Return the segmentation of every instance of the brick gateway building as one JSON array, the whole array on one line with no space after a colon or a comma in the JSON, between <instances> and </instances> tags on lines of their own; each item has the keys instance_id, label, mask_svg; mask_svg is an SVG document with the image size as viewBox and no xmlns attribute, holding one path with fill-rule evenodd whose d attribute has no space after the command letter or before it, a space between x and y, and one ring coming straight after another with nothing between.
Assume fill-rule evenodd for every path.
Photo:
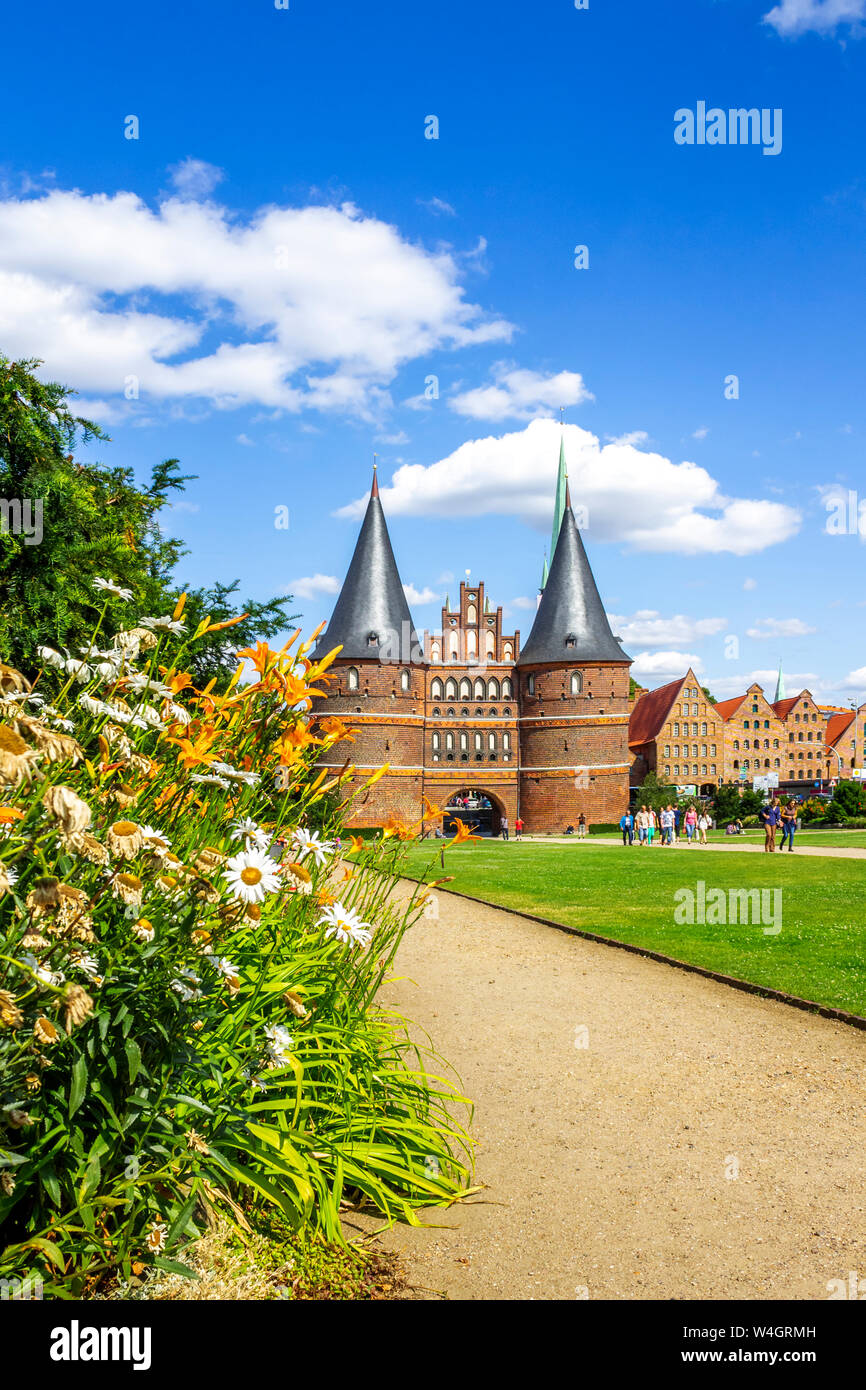
<instances>
[{"instance_id":1,"label":"brick gateway building","mask_svg":"<svg viewBox=\"0 0 866 1390\"><path fill-rule=\"evenodd\" d=\"M483 584L461 583L458 609L442 608L442 630L423 643L414 628L389 538L375 473L370 498L350 567L327 628L313 656L317 659L339 645L327 697L316 702L316 713L341 716L354 737L335 746L319 766L332 772L353 763L358 784L387 762L389 770L355 805L351 823L358 827L379 826L393 816L412 823L421 819L423 796L443 808L454 796L473 791L486 795L493 808L492 829L496 834L503 812L513 822L519 813L530 832L561 832L583 812L590 823L618 821L629 800L629 658L611 631L572 510L561 456L560 484L565 494L553 557L529 637L521 649L520 634L502 632L502 607L491 608Z\"/></svg>"}]
</instances>

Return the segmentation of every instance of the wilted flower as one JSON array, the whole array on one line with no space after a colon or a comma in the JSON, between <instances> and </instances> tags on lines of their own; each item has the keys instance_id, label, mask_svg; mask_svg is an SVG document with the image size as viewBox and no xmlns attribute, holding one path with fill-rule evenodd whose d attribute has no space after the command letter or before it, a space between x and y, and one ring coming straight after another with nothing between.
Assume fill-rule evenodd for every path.
<instances>
[{"instance_id":1,"label":"wilted flower","mask_svg":"<svg viewBox=\"0 0 866 1390\"><path fill-rule=\"evenodd\" d=\"M64 661L64 668L67 674L73 675L78 682L83 685L87 684L92 678L92 672L90 666L82 660L70 657Z\"/></svg>"},{"instance_id":2,"label":"wilted flower","mask_svg":"<svg viewBox=\"0 0 866 1390\"><path fill-rule=\"evenodd\" d=\"M58 1030L51 1020L41 1015L36 1021L34 1025L34 1036L38 1042L44 1045L50 1045L57 1041L60 1035Z\"/></svg>"},{"instance_id":3,"label":"wilted flower","mask_svg":"<svg viewBox=\"0 0 866 1390\"><path fill-rule=\"evenodd\" d=\"M103 866L108 864L110 856L106 847L89 832L83 832L67 839L67 847L73 850L89 861Z\"/></svg>"},{"instance_id":4,"label":"wilted flower","mask_svg":"<svg viewBox=\"0 0 866 1390\"><path fill-rule=\"evenodd\" d=\"M28 1112L22 1110L16 1107L8 1107L2 1112L5 1116L6 1122L12 1129L20 1129L31 1125L35 1122Z\"/></svg>"},{"instance_id":5,"label":"wilted flower","mask_svg":"<svg viewBox=\"0 0 866 1390\"><path fill-rule=\"evenodd\" d=\"M42 1085L41 1078L35 1073L28 1073L25 1077L25 1085L29 1093L33 1094L39 1091Z\"/></svg>"},{"instance_id":6,"label":"wilted flower","mask_svg":"<svg viewBox=\"0 0 866 1390\"><path fill-rule=\"evenodd\" d=\"M191 1002L202 997L202 992L200 988L201 978L188 968L182 968L179 972L179 977L171 981L171 988L185 1002Z\"/></svg>"},{"instance_id":7,"label":"wilted flower","mask_svg":"<svg viewBox=\"0 0 866 1390\"><path fill-rule=\"evenodd\" d=\"M30 692L31 684L20 672L0 661L0 693L5 694L10 691L19 691Z\"/></svg>"},{"instance_id":8,"label":"wilted flower","mask_svg":"<svg viewBox=\"0 0 866 1390\"><path fill-rule=\"evenodd\" d=\"M372 939L372 928L361 920L359 914L337 902L333 906L325 907L322 917L316 922L317 927L327 923L326 938L334 937L343 944L367 947Z\"/></svg>"},{"instance_id":9,"label":"wilted flower","mask_svg":"<svg viewBox=\"0 0 866 1390\"><path fill-rule=\"evenodd\" d=\"M214 958L213 963L218 972L224 979L231 993L234 994L238 992L240 988L240 977L237 967L230 961L225 958Z\"/></svg>"},{"instance_id":10,"label":"wilted flower","mask_svg":"<svg viewBox=\"0 0 866 1390\"><path fill-rule=\"evenodd\" d=\"M0 990L0 1024L7 1027L14 1028L20 1027L23 1021L23 1015L11 993L5 990Z\"/></svg>"},{"instance_id":11,"label":"wilted flower","mask_svg":"<svg viewBox=\"0 0 866 1390\"><path fill-rule=\"evenodd\" d=\"M70 787L63 785L52 785L47 788L42 799L43 805L48 813L59 825L64 836L76 836L89 828L92 818L92 810Z\"/></svg>"},{"instance_id":12,"label":"wilted flower","mask_svg":"<svg viewBox=\"0 0 866 1390\"><path fill-rule=\"evenodd\" d=\"M60 906L59 881L56 877L46 876L35 880L33 886L26 899L26 905L36 918L45 911Z\"/></svg>"},{"instance_id":13,"label":"wilted flower","mask_svg":"<svg viewBox=\"0 0 866 1390\"><path fill-rule=\"evenodd\" d=\"M108 848L111 854L124 859L132 859L136 857L143 845L143 834L141 828L136 824L127 820L120 820L109 827L106 838Z\"/></svg>"},{"instance_id":14,"label":"wilted flower","mask_svg":"<svg viewBox=\"0 0 866 1390\"><path fill-rule=\"evenodd\" d=\"M266 893L276 891L279 887L279 879L275 862L261 850L251 848L229 859L225 875L233 896L247 903L257 903L263 901Z\"/></svg>"},{"instance_id":15,"label":"wilted flower","mask_svg":"<svg viewBox=\"0 0 866 1390\"><path fill-rule=\"evenodd\" d=\"M15 1180L11 1173L4 1170L0 1175L0 1188L5 1196L9 1197L13 1195L16 1185Z\"/></svg>"},{"instance_id":16,"label":"wilted flower","mask_svg":"<svg viewBox=\"0 0 866 1390\"><path fill-rule=\"evenodd\" d=\"M10 785L17 786L24 780L29 780L33 766L39 759L41 755L33 749L8 725L0 725L0 780Z\"/></svg>"},{"instance_id":17,"label":"wilted flower","mask_svg":"<svg viewBox=\"0 0 866 1390\"><path fill-rule=\"evenodd\" d=\"M195 1129L191 1129L186 1133L187 1147L191 1150L205 1155L209 1155L210 1151L201 1135Z\"/></svg>"},{"instance_id":18,"label":"wilted flower","mask_svg":"<svg viewBox=\"0 0 866 1390\"><path fill-rule=\"evenodd\" d=\"M12 867L0 864L0 896L16 884L18 877L17 871Z\"/></svg>"},{"instance_id":19,"label":"wilted flower","mask_svg":"<svg viewBox=\"0 0 866 1390\"><path fill-rule=\"evenodd\" d=\"M84 751L80 744L73 738L65 734L56 732L37 720L20 716L18 720L19 731L26 733L32 740L38 749L45 754L49 763L68 761L75 765L83 759Z\"/></svg>"},{"instance_id":20,"label":"wilted flower","mask_svg":"<svg viewBox=\"0 0 866 1390\"><path fill-rule=\"evenodd\" d=\"M155 934L155 930L151 921L143 916L133 922L132 929L134 934L141 940L148 943L154 939Z\"/></svg>"},{"instance_id":21,"label":"wilted flower","mask_svg":"<svg viewBox=\"0 0 866 1390\"><path fill-rule=\"evenodd\" d=\"M121 809L125 809L135 803L138 798L139 792L128 784L124 783L119 783L112 790L112 794Z\"/></svg>"},{"instance_id":22,"label":"wilted flower","mask_svg":"<svg viewBox=\"0 0 866 1390\"><path fill-rule=\"evenodd\" d=\"M305 1020L310 1017L310 1013L306 1008L302 1000L297 994L292 991L286 991L282 997L287 1006L295 1017L301 1020Z\"/></svg>"},{"instance_id":23,"label":"wilted flower","mask_svg":"<svg viewBox=\"0 0 866 1390\"><path fill-rule=\"evenodd\" d=\"M123 872L115 875L112 881L112 895L119 898L128 905L137 906L141 904L143 893L143 882L138 876Z\"/></svg>"},{"instance_id":24,"label":"wilted flower","mask_svg":"<svg viewBox=\"0 0 866 1390\"><path fill-rule=\"evenodd\" d=\"M94 1001L84 988L76 984L68 984L63 996L64 1024L67 1032L85 1020L93 1011Z\"/></svg>"}]
</instances>

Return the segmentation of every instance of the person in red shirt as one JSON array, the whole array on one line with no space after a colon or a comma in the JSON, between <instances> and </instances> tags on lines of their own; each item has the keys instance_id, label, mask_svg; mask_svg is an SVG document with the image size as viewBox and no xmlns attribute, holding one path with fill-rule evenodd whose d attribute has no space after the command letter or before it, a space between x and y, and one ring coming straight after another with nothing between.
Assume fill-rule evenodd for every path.
<instances>
[{"instance_id":1,"label":"person in red shirt","mask_svg":"<svg viewBox=\"0 0 866 1390\"><path fill-rule=\"evenodd\" d=\"M518 816L515 821L515 838L521 841L523 829L523 820Z\"/></svg>"}]
</instances>

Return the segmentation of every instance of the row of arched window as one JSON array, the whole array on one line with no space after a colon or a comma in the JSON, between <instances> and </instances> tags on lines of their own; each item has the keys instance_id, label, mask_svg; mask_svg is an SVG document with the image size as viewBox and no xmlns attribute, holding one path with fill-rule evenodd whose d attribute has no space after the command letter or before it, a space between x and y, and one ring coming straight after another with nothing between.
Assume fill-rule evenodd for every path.
<instances>
[{"instance_id":1,"label":"row of arched window","mask_svg":"<svg viewBox=\"0 0 866 1390\"><path fill-rule=\"evenodd\" d=\"M486 735L481 731L475 731L472 735L467 731L453 732L449 730L443 733L434 732L431 737L432 761L440 761L444 751L445 760L454 760L457 752L461 761L468 761L470 756L470 746L476 760L482 760L486 753L488 760L496 760L501 749L503 761L509 761L511 752L511 734L507 731L500 733L489 731Z\"/></svg>"},{"instance_id":2,"label":"row of arched window","mask_svg":"<svg viewBox=\"0 0 866 1390\"><path fill-rule=\"evenodd\" d=\"M432 680L430 693L433 700L453 699L495 700L513 698L513 685L511 679L506 676L501 682L494 677L486 681L479 677L473 681L466 677L460 680L459 685L456 679L452 677L443 682L439 677Z\"/></svg>"},{"instance_id":3,"label":"row of arched window","mask_svg":"<svg viewBox=\"0 0 866 1390\"><path fill-rule=\"evenodd\" d=\"M461 660L462 656L469 657L476 656L478 651L477 635L475 629L455 630L446 633L448 660L455 662ZM490 659L495 659L495 634L489 630L484 633L484 655ZM430 651L431 660L435 665L442 661L442 642L437 639L431 642ZM513 645L506 641L503 646L502 661L508 663L513 661ZM461 636L463 640L461 652Z\"/></svg>"}]
</instances>

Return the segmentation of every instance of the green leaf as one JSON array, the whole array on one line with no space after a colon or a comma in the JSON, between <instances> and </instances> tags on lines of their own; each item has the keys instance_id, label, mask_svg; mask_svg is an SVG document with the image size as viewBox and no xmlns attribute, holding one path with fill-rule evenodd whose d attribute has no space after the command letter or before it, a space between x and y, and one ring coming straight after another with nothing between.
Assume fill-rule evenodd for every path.
<instances>
[{"instance_id":1,"label":"green leaf","mask_svg":"<svg viewBox=\"0 0 866 1390\"><path fill-rule=\"evenodd\" d=\"M128 1062L130 1084L134 1084L139 1071L141 1067L141 1051L137 1043L132 1038L127 1038L125 1042L125 1049Z\"/></svg>"},{"instance_id":2,"label":"green leaf","mask_svg":"<svg viewBox=\"0 0 866 1390\"><path fill-rule=\"evenodd\" d=\"M69 1100L69 1113L70 1117L75 1114L82 1102L86 1091L88 1074L85 1057L82 1052L76 1059L72 1067L72 1076Z\"/></svg>"}]
</instances>

